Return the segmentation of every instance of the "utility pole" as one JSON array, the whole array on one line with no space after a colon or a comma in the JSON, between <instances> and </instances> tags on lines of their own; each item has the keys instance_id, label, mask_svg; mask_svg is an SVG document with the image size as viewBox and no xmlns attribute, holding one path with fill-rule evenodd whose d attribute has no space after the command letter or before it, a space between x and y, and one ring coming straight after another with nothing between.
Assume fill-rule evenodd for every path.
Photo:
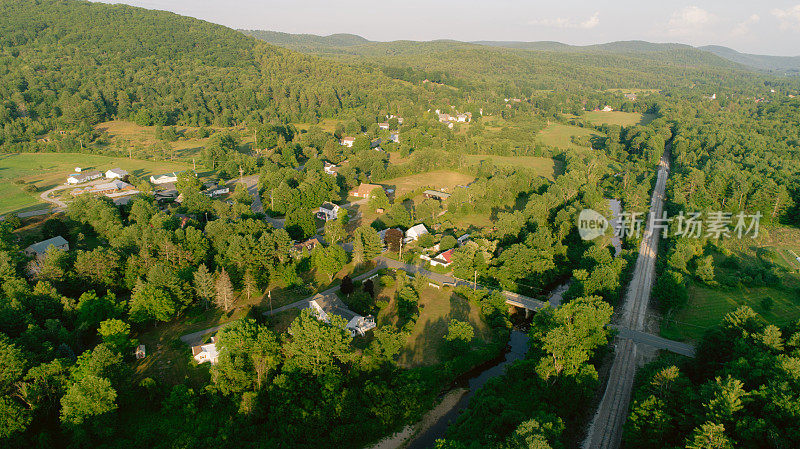
<instances>
[{"instance_id":1,"label":"utility pole","mask_svg":"<svg viewBox=\"0 0 800 449\"><path fill-rule=\"evenodd\" d=\"M473 288L474 292L476 290L477 274L477 270L474 271L474 277Z\"/></svg>"},{"instance_id":2,"label":"utility pole","mask_svg":"<svg viewBox=\"0 0 800 449\"><path fill-rule=\"evenodd\" d=\"M270 192L270 209L274 211L274 198L273 200L274 187Z\"/></svg>"},{"instance_id":3,"label":"utility pole","mask_svg":"<svg viewBox=\"0 0 800 449\"><path fill-rule=\"evenodd\" d=\"M402 256L403 242L403 238L401 235L400 241L399 239L400 244L399 257L401 263L402 261Z\"/></svg>"},{"instance_id":4,"label":"utility pole","mask_svg":"<svg viewBox=\"0 0 800 449\"><path fill-rule=\"evenodd\" d=\"M239 168L240 178L240 182L242 182L243 172L243 170L240 164Z\"/></svg>"},{"instance_id":5,"label":"utility pole","mask_svg":"<svg viewBox=\"0 0 800 449\"><path fill-rule=\"evenodd\" d=\"M197 172L196 171L196 166L195 159L194 157L192 158L193 162L193 171Z\"/></svg>"},{"instance_id":6,"label":"utility pole","mask_svg":"<svg viewBox=\"0 0 800 449\"><path fill-rule=\"evenodd\" d=\"M268 297L270 309L270 310L271 315L273 311L271 295L271 290L269 290L268 293Z\"/></svg>"}]
</instances>

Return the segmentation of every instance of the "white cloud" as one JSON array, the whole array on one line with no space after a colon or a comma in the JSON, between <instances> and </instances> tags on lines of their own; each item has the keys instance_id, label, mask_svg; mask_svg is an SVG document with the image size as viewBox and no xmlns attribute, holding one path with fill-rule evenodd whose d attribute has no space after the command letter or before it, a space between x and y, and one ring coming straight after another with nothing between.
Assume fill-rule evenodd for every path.
<instances>
[{"instance_id":1,"label":"white cloud","mask_svg":"<svg viewBox=\"0 0 800 449\"><path fill-rule=\"evenodd\" d=\"M785 30L792 29L800 32L800 4L793 7L785 9L780 9L776 8L771 11L772 15L778 19L780 23L780 29Z\"/></svg>"},{"instance_id":2,"label":"white cloud","mask_svg":"<svg viewBox=\"0 0 800 449\"><path fill-rule=\"evenodd\" d=\"M669 34L676 35L681 35L694 34L703 30L704 27L712 23L716 20L715 16L702 8L695 6L688 6L673 13L667 25Z\"/></svg>"},{"instance_id":3,"label":"white cloud","mask_svg":"<svg viewBox=\"0 0 800 449\"><path fill-rule=\"evenodd\" d=\"M760 21L760 16L756 14L750 15L750 17L743 21L738 23L732 30L731 33L734 36L742 36L746 35L750 33L750 26Z\"/></svg>"},{"instance_id":4,"label":"white cloud","mask_svg":"<svg viewBox=\"0 0 800 449\"><path fill-rule=\"evenodd\" d=\"M597 12L585 20L578 22L568 18L540 19L535 19L528 22L531 25L535 25L556 28L570 28L591 29L596 27L600 23L599 16L599 12Z\"/></svg>"}]
</instances>

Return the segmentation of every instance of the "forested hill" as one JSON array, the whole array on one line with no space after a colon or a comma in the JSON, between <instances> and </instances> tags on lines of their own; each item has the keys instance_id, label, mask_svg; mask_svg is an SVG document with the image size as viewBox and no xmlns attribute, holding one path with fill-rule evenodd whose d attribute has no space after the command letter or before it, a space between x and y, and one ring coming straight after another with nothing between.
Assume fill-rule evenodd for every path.
<instances>
[{"instance_id":1,"label":"forested hill","mask_svg":"<svg viewBox=\"0 0 800 449\"><path fill-rule=\"evenodd\" d=\"M355 68L269 45L225 27L167 12L147 10L135 7L67 0L12 0L0 2L0 149L14 152L48 132L79 130L86 133L94 123L114 118L131 118L142 124L168 124L229 126L249 121L311 121L336 114L346 108L379 107L398 98L409 98L411 87L389 79L380 72Z\"/></svg>"},{"instance_id":2,"label":"forested hill","mask_svg":"<svg viewBox=\"0 0 800 449\"><path fill-rule=\"evenodd\" d=\"M242 30L243 33L259 39L276 45L296 48L321 46L340 47L345 47L369 43L370 41L360 36L351 34L334 34L326 36L321 36L310 34L294 34L263 30Z\"/></svg>"},{"instance_id":3,"label":"forested hill","mask_svg":"<svg viewBox=\"0 0 800 449\"><path fill-rule=\"evenodd\" d=\"M736 79L753 77L753 72L745 67L712 54L684 45L656 45L638 41L614 43L588 47L571 47L553 42L545 43L539 48L508 48L504 46L441 40L426 42L409 41L371 42L356 45L338 46L329 40L314 44L304 36L281 35L281 43L276 42L269 34L245 31L250 35L300 51L343 61L371 64L381 68L390 76L413 82L420 82L425 79L477 92L491 92L503 95L528 95L534 90L633 88L663 89L672 87L698 85L718 85Z\"/></svg>"},{"instance_id":4,"label":"forested hill","mask_svg":"<svg viewBox=\"0 0 800 449\"><path fill-rule=\"evenodd\" d=\"M710 52L719 56L744 65L758 69L772 72L779 75L800 75L800 56L789 57L762 55L742 53L726 47L720 46L704 46L699 49Z\"/></svg>"}]
</instances>

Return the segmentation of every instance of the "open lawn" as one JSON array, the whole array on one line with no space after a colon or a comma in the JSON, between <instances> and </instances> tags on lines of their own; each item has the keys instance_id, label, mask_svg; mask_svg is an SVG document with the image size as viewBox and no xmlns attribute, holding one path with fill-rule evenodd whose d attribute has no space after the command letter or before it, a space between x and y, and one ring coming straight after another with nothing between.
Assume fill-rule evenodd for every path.
<instances>
[{"instance_id":1,"label":"open lawn","mask_svg":"<svg viewBox=\"0 0 800 449\"><path fill-rule=\"evenodd\" d=\"M602 134L593 130L569 125L565 125L557 123L553 123L537 134L536 138L540 143L566 150L575 149L581 149L582 147L572 142L572 137L583 137L596 138L604 137Z\"/></svg>"},{"instance_id":2,"label":"open lawn","mask_svg":"<svg viewBox=\"0 0 800 449\"><path fill-rule=\"evenodd\" d=\"M746 288L727 290L694 285L689 288L689 301L686 307L665 321L661 333L664 337L680 341L691 340L697 341L702 337L706 330L719 324L726 314L743 305L747 305L757 312L765 321L779 326L783 326L797 321L800 317L800 298L784 289L768 288ZM773 301L773 306L768 312L761 307L761 300L766 297L770 297Z\"/></svg>"},{"instance_id":3,"label":"open lawn","mask_svg":"<svg viewBox=\"0 0 800 449\"><path fill-rule=\"evenodd\" d=\"M28 209L38 209L47 204L42 202L39 196L41 192L65 183L68 176L74 172L75 167L80 167L84 170L96 169L102 171L112 168L122 168L140 178L146 178L151 175L190 168L185 162L152 161L76 153L13 153L11 154L0 154L0 214ZM34 184L38 191L33 193L24 192L23 187Z\"/></svg>"},{"instance_id":4,"label":"open lawn","mask_svg":"<svg viewBox=\"0 0 800 449\"><path fill-rule=\"evenodd\" d=\"M563 173L563 164L559 161L554 160L550 158L530 156L508 156L486 155L466 155L465 158L469 164L476 164L485 161L490 161L497 165L531 168L539 175L551 180L554 180L556 176Z\"/></svg>"},{"instance_id":5,"label":"open lawn","mask_svg":"<svg viewBox=\"0 0 800 449\"><path fill-rule=\"evenodd\" d=\"M793 254L800 254L800 229L784 226L760 229L759 238L731 238L722 242L722 247L736 258L742 267L763 265L774 266L781 283L773 287L750 287L745 279L737 287L711 287L700 284L690 285L688 305L667 320L662 328L662 336L679 340L695 340L702 336L705 330L720 323L726 314L742 305L748 305L770 323L781 326L800 320L800 265ZM714 251L715 279L732 276L736 278L741 276L737 268L732 268L724 264L726 257L720 253ZM762 300L769 296L773 301L773 306L767 311L762 306Z\"/></svg>"},{"instance_id":6,"label":"open lawn","mask_svg":"<svg viewBox=\"0 0 800 449\"><path fill-rule=\"evenodd\" d=\"M402 366L409 367L424 365L432 365L439 362L447 348L448 342L443 338L447 333L448 325L451 319L457 319L463 321L469 321L475 330L475 338L472 344L479 344L492 337L491 331L486 323L481 319L479 308L462 297L453 293L449 287L438 289L429 286L424 289L419 302L420 315L411 332L400 354L399 362ZM397 319L396 302L392 299L387 306L382 309L377 318L379 325L393 325ZM381 289L378 293L379 299L393 298L395 291L393 287Z\"/></svg>"},{"instance_id":7,"label":"open lawn","mask_svg":"<svg viewBox=\"0 0 800 449\"><path fill-rule=\"evenodd\" d=\"M475 178L469 175L452 171L434 171L385 180L379 184L387 188L395 189L395 197L401 196L418 189L423 188L452 192L457 185L466 185L472 182Z\"/></svg>"},{"instance_id":8,"label":"open lawn","mask_svg":"<svg viewBox=\"0 0 800 449\"><path fill-rule=\"evenodd\" d=\"M635 125L646 125L657 117L653 114L647 114L633 113L618 111L605 112L599 111L588 111L583 115L588 121L596 125L600 124L617 125L625 127Z\"/></svg>"}]
</instances>

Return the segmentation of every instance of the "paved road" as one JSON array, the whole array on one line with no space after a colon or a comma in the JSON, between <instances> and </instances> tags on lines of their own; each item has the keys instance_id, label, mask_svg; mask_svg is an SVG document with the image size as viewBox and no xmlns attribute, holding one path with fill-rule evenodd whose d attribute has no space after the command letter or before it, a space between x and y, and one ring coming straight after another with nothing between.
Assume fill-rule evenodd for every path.
<instances>
[{"instance_id":1,"label":"paved road","mask_svg":"<svg viewBox=\"0 0 800 449\"><path fill-rule=\"evenodd\" d=\"M625 328L626 337L622 337L623 331L617 341L614 359L604 394L588 431L588 435L583 445L583 449L615 449L620 446L622 435L622 428L627 416L629 403L639 356L636 342L631 336L641 340L644 329L644 322L649 302L655 268L655 262L658 245L659 234L648 225L643 236L633 276L628 288L623 308L623 312L617 324L620 328ZM651 199L650 212L660 218L663 208L665 187L669 169L666 151L658 168L656 185ZM651 336L650 342L658 344L657 337Z\"/></svg>"},{"instance_id":2,"label":"paved road","mask_svg":"<svg viewBox=\"0 0 800 449\"><path fill-rule=\"evenodd\" d=\"M609 326L619 331L618 339L628 339L633 341L638 344L643 344L661 350L666 350L671 352L689 357L694 357L696 353L696 348L692 345L667 339L654 335L645 332L637 331L617 326Z\"/></svg>"}]
</instances>

